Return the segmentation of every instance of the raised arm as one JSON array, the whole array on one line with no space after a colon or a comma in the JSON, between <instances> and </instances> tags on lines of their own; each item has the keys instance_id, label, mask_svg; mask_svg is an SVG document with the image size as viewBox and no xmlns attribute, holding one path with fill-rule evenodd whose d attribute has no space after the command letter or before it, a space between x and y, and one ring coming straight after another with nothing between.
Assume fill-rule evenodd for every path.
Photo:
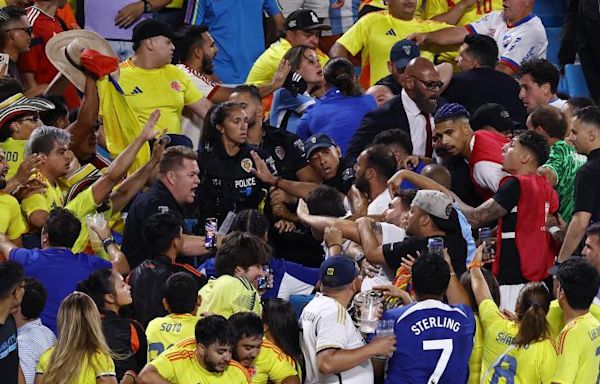
<instances>
[{"instance_id":1,"label":"raised arm","mask_svg":"<svg viewBox=\"0 0 600 384\"><path fill-rule=\"evenodd\" d=\"M86 76L84 94L79 112L76 120L68 126L66 130L71 134L71 139L70 148L75 154L79 154L79 148L82 143L87 140L90 133L92 133L97 121L99 109L99 98L95 80L88 74Z\"/></svg>"},{"instance_id":2,"label":"raised arm","mask_svg":"<svg viewBox=\"0 0 600 384\"><path fill-rule=\"evenodd\" d=\"M383 253L382 246L376 237L375 231L381 232L381 224L366 217L361 218L357 219L356 223L360 237L360 243L363 249L364 254L368 262L372 264L383 265L387 265Z\"/></svg>"},{"instance_id":3,"label":"raised arm","mask_svg":"<svg viewBox=\"0 0 600 384\"><path fill-rule=\"evenodd\" d=\"M91 186L94 200L98 205L108 198L115 184L121 180L127 173L139 151L147 141L156 137L158 132L154 129L160 116L160 110L155 110L150 116L141 133L133 142L126 147L110 165L107 173L103 175Z\"/></svg>"},{"instance_id":4,"label":"raised arm","mask_svg":"<svg viewBox=\"0 0 600 384\"><path fill-rule=\"evenodd\" d=\"M450 45L461 44L468 33L467 29L463 27L451 27L432 32L424 33L415 33L409 36L408 39L413 40L419 45L428 44L432 44L445 46Z\"/></svg>"},{"instance_id":5,"label":"raised arm","mask_svg":"<svg viewBox=\"0 0 600 384\"><path fill-rule=\"evenodd\" d=\"M273 175L264 161L256 152L252 151L251 155L256 165L256 169L252 168L252 173L264 183L270 186L274 186L288 193L293 196L300 198L306 198L310 193L316 189L319 185L315 183L293 181L281 178Z\"/></svg>"},{"instance_id":6,"label":"raised arm","mask_svg":"<svg viewBox=\"0 0 600 384\"><path fill-rule=\"evenodd\" d=\"M334 227L340 230L344 238L351 240L357 243L360 243L360 237L356 223L350 220L324 216L310 215L305 200L300 200L298 204L297 211L298 218L305 224L311 227L317 232L321 233L328 227Z\"/></svg>"},{"instance_id":7,"label":"raised arm","mask_svg":"<svg viewBox=\"0 0 600 384\"><path fill-rule=\"evenodd\" d=\"M479 305L484 300L493 298L490 291L480 266L481 266L482 255L483 249L483 245L478 247L473 260L473 265L470 270L471 278L471 285L477 305Z\"/></svg>"}]
</instances>

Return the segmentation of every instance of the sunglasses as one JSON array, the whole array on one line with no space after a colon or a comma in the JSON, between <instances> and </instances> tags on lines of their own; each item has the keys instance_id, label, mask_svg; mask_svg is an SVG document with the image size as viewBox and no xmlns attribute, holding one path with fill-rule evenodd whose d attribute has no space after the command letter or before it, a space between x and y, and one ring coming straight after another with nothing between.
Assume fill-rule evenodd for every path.
<instances>
[{"instance_id":1,"label":"sunglasses","mask_svg":"<svg viewBox=\"0 0 600 384\"><path fill-rule=\"evenodd\" d=\"M34 123L36 123L40 121L41 120L39 116L28 116L30 117L25 117L18 120L16 121L21 122L28 121Z\"/></svg>"},{"instance_id":2,"label":"sunglasses","mask_svg":"<svg viewBox=\"0 0 600 384\"><path fill-rule=\"evenodd\" d=\"M432 90L436 88L442 89L441 88L443 87L444 83L445 82L439 81L425 81L413 75L411 75L409 76L417 80L423 84L428 90Z\"/></svg>"},{"instance_id":3,"label":"sunglasses","mask_svg":"<svg viewBox=\"0 0 600 384\"><path fill-rule=\"evenodd\" d=\"M13 28L5 30L6 32L15 31L22 31L26 32L30 37L32 34L33 27L27 27L25 28Z\"/></svg>"}]
</instances>

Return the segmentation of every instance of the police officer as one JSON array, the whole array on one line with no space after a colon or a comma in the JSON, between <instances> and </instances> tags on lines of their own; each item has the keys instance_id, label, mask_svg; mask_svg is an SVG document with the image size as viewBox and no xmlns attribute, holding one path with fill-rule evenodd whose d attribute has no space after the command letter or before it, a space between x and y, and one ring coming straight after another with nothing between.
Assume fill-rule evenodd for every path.
<instances>
[{"instance_id":1,"label":"police officer","mask_svg":"<svg viewBox=\"0 0 600 384\"><path fill-rule=\"evenodd\" d=\"M126 254L132 270L143 261L151 256L152 251L146 244L143 237L143 229L145 220L153 214L173 211L186 218L186 206L194 202L194 196L199 183L198 175L197 156L192 149L182 146L174 146L165 150L159 164L158 180L145 192L137 196L129 209L125 227L122 251ZM183 249L183 254L193 256L205 253L203 237L183 235L184 242Z\"/></svg>"},{"instance_id":2,"label":"police officer","mask_svg":"<svg viewBox=\"0 0 600 384\"><path fill-rule=\"evenodd\" d=\"M201 139L198 157L198 164L200 171L200 184L196 198L196 214L202 221L212 217L217 218L219 225L227 215L229 211L236 212L246 209L255 209L262 210L268 195L268 186L259 180L252 172L255 164L250 151L255 151L266 163L270 171L277 175L277 170L273 158L260 148L247 144L248 130L248 117L242 104L233 102L226 102L213 107L207 114Z\"/></svg>"}]
</instances>

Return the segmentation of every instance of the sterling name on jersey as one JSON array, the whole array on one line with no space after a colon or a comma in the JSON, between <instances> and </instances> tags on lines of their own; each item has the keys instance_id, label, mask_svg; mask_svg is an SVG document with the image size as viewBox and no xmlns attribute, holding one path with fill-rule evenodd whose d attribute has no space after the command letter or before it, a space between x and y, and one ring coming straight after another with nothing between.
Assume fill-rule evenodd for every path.
<instances>
[{"instance_id":1,"label":"sterling name on jersey","mask_svg":"<svg viewBox=\"0 0 600 384\"><path fill-rule=\"evenodd\" d=\"M469 307L464 305L448 305L436 300L426 300L403 307L387 311L382 319L395 319L394 333L398 341L397 349L389 360L385 384L409 384L466 383L469 375L468 363L473 345L473 339L475 328L475 321L473 313Z\"/></svg>"}]
</instances>

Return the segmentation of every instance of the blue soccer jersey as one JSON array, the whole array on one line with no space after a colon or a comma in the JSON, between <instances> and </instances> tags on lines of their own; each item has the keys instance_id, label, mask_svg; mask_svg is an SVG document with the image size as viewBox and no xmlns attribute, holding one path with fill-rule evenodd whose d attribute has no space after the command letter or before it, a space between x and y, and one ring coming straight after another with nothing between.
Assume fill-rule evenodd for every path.
<instances>
[{"instance_id":1,"label":"blue soccer jersey","mask_svg":"<svg viewBox=\"0 0 600 384\"><path fill-rule=\"evenodd\" d=\"M468 362L472 351L475 326L475 319L472 311L468 306L462 305L451 306L436 300L426 300L388 311L384 314L383 319L392 319L396 321L394 329L397 342L397 349L389 360L385 383L390 384L439 384L462 384L466 383L469 376Z\"/></svg>"}]
</instances>

